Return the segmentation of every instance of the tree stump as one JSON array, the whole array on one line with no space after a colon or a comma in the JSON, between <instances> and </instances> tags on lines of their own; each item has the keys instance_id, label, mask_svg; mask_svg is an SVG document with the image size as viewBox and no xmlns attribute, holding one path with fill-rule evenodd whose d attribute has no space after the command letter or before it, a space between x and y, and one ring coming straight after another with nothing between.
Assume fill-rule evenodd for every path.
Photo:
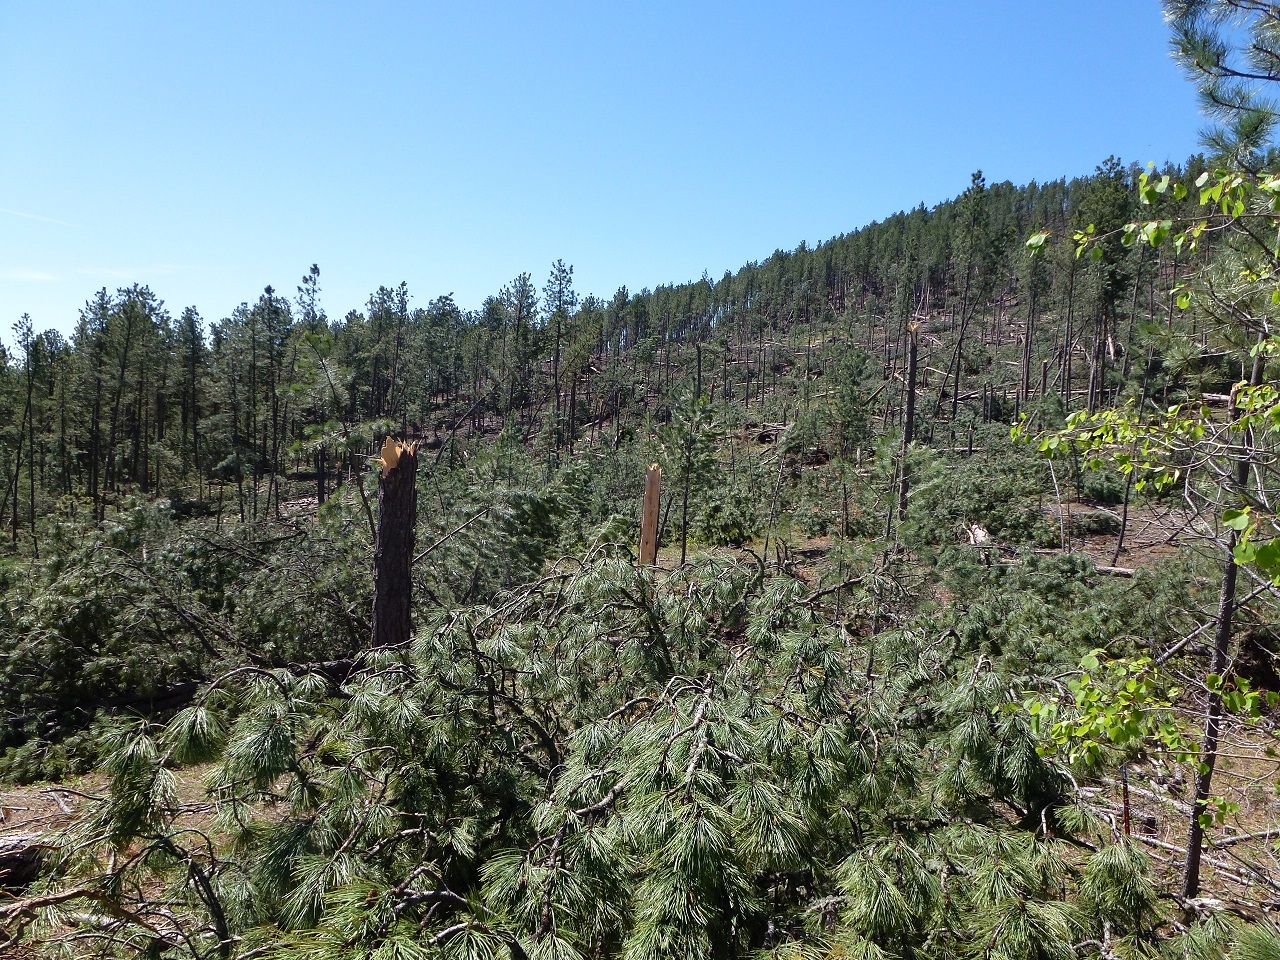
<instances>
[{"instance_id":1,"label":"tree stump","mask_svg":"<svg viewBox=\"0 0 1280 960\"><path fill-rule=\"evenodd\" d=\"M376 648L408 643L411 633L412 564L415 544L417 443L404 444L387 436L380 461L376 539L374 558L374 586L372 632L372 646Z\"/></svg>"},{"instance_id":2,"label":"tree stump","mask_svg":"<svg viewBox=\"0 0 1280 960\"><path fill-rule=\"evenodd\" d=\"M643 565L656 565L661 482L661 469L655 462L646 473L641 525L641 535L639 549L639 562Z\"/></svg>"}]
</instances>

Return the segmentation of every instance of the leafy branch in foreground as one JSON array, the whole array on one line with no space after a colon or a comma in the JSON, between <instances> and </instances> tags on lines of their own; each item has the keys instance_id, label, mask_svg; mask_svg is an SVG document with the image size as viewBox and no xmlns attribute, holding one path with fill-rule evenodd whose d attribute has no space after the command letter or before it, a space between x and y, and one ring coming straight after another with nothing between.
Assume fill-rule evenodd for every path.
<instances>
[{"instance_id":1,"label":"leafy branch in foreground","mask_svg":"<svg viewBox=\"0 0 1280 960\"><path fill-rule=\"evenodd\" d=\"M1199 527L1224 554L1211 657L1203 684L1203 733L1197 749L1191 753L1175 728L1146 729L1141 704L1124 702L1130 682L1141 692L1144 674L1129 678L1123 692L1114 690L1109 704L1089 699L1098 691L1079 688L1075 726L1053 726L1055 740L1070 741L1079 732L1086 754L1099 727L1119 743L1155 731L1179 758L1194 760L1195 794L1190 810L1182 895L1189 900L1199 896L1204 830L1223 817L1227 802L1213 795L1213 781L1225 725L1235 707L1257 713L1257 699L1245 679L1232 675L1234 630L1240 615L1237 586L1239 568L1262 577L1264 589L1280 586L1280 539L1272 508L1278 484L1275 436L1280 422L1280 394L1267 374L1267 359L1276 354L1275 313L1280 304L1280 239L1270 239L1280 222L1280 176L1219 169L1198 178L1200 215L1180 221L1156 220L1125 225L1118 233L1125 244L1140 242L1156 247L1171 238L1177 249L1194 250L1205 236L1218 236L1218 254L1175 291L1179 308L1192 317L1202 319L1239 364L1240 377L1227 396L1198 398L1150 414L1144 405L1075 414L1061 430L1041 434L1038 448L1048 454L1070 451L1084 454L1086 466L1099 467L1108 459L1123 473L1165 490L1181 480L1184 499L1197 514L1212 513ZM1186 197L1188 189L1164 176L1158 181L1143 173L1138 182L1140 203L1151 205L1172 188L1175 197ZM1090 225L1075 235L1076 253L1100 257L1105 236ZM1027 241L1032 250L1042 250L1047 236L1041 232ZM1025 421L1013 430L1016 438L1030 438Z\"/></svg>"}]
</instances>

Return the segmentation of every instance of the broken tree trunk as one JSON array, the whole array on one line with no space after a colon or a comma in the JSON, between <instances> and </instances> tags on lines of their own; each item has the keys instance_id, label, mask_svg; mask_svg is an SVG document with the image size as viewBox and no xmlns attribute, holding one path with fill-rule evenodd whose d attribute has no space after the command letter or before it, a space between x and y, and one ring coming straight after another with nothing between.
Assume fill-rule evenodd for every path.
<instances>
[{"instance_id":1,"label":"broken tree trunk","mask_svg":"<svg viewBox=\"0 0 1280 960\"><path fill-rule=\"evenodd\" d=\"M407 643L411 633L412 564L415 544L417 443L404 444L388 436L381 451L374 570L374 588L372 630L372 647L379 648Z\"/></svg>"},{"instance_id":2,"label":"broken tree trunk","mask_svg":"<svg viewBox=\"0 0 1280 960\"><path fill-rule=\"evenodd\" d=\"M639 561L642 565L655 565L657 556L658 522L660 507L661 469L655 462L646 472L642 513Z\"/></svg>"}]
</instances>

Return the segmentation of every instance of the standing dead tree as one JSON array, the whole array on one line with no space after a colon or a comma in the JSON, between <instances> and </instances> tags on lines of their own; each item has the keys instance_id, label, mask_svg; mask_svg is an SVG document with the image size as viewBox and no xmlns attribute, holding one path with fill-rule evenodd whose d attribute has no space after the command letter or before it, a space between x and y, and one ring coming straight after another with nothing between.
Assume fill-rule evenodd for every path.
<instances>
[{"instance_id":1,"label":"standing dead tree","mask_svg":"<svg viewBox=\"0 0 1280 960\"><path fill-rule=\"evenodd\" d=\"M375 648L393 646L408 642L411 632L412 564L415 549L417 442L404 444L389 436L385 440L380 459L376 537L374 557L374 589L371 645Z\"/></svg>"},{"instance_id":2,"label":"standing dead tree","mask_svg":"<svg viewBox=\"0 0 1280 960\"><path fill-rule=\"evenodd\" d=\"M641 535L639 553L639 562L643 565L655 565L657 561L658 533L658 518L660 510L661 468L655 463L646 471L641 527Z\"/></svg>"}]
</instances>

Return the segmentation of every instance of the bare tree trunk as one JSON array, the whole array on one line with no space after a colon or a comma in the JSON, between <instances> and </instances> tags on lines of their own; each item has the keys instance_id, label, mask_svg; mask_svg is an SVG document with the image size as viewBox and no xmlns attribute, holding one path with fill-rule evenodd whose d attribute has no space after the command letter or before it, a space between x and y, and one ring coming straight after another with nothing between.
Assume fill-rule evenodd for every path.
<instances>
[{"instance_id":1,"label":"bare tree trunk","mask_svg":"<svg viewBox=\"0 0 1280 960\"><path fill-rule=\"evenodd\" d=\"M317 484L317 495L318 505L324 505L326 498L326 448L322 443L317 451L316 460Z\"/></svg>"},{"instance_id":2,"label":"bare tree trunk","mask_svg":"<svg viewBox=\"0 0 1280 960\"><path fill-rule=\"evenodd\" d=\"M1023 346L1022 368L1021 375L1021 398L1024 404L1030 402L1031 376L1031 363L1033 355L1033 339L1035 322L1036 296L1035 280L1036 276L1036 264L1034 260L1029 267L1029 280L1028 307Z\"/></svg>"},{"instance_id":3,"label":"bare tree trunk","mask_svg":"<svg viewBox=\"0 0 1280 960\"><path fill-rule=\"evenodd\" d=\"M1071 260L1069 267L1069 273L1067 297L1067 316L1064 333L1062 365L1063 395L1064 411L1069 412L1071 407L1072 373L1072 343L1074 312L1074 291L1075 261Z\"/></svg>"},{"instance_id":4,"label":"bare tree trunk","mask_svg":"<svg viewBox=\"0 0 1280 960\"><path fill-rule=\"evenodd\" d=\"M1189 899L1199 895L1201 857L1204 828L1200 817L1207 815L1207 803L1210 796L1219 740L1223 707L1220 691L1210 691L1200 765L1195 776L1195 796L1190 815L1183 889L1183 896ZM1237 533L1232 529L1227 546L1228 552L1220 592L1214 648L1211 672L1221 677L1226 667L1233 620L1237 567L1230 553L1236 545Z\"/></svg>"},{"instance_id":5,"label":"bare tree trunk","mask_svg":"<svg viewBox=\"0 0 1280 960\"><path fill-rule=\"evenodd\" d=\"M1195 796L1190 813L1183 890L1183 896L1189 899L1199 896L1200 870L1204 828L1202 817L1208 817L1208 801L1211 794L1223 713L1222 687L1209 690L1201 757L1195 779ZM1212 663L1210 673L1225 680L1225 674L1229 666L1229 650L1232 633L1238 568L1233 555L1238 535L1234 527L1229 533L1218 607ZM1249 476L1250 458L1242 453L1236 463L1232 488L1237 497L1242 496ZM1251 385L1260 384L1262 374L1262 353L1254 357L1250 380ZM1233 391L1230 416L1234 420L1240 415L1235 406Z\"/></svg>"},{"instance_id":6,"label":"bare tree trunk","mask_svg":"<svg viewBox=\"0 0 1280 960\"><path fill-rule=\"evenodd\" d=\"M35 473L36 469L34 439L33 374L31 359L31 342L27 341L25 353L26 400L24 418L27 430L28 448L28 463L29 523L33 556L39 558L39 542L36 531L36 492ZM18 442L21 444L21 433Z\"/></svg>"},{"instance_id":7,"label":"bare tree trunk","mask_svg":"<svg viewBox=\"0 0 1280 960\"><path fill-rule=\"evenodd\" d=\"M372 635L372 646L376 648L400 645L409 641L411 633L412 562L415 544L417 443L403 444L388 436L383 446L379 478L376 538L374 557L374 585Z\"/></svg>"},{"instance_id":8,"label":"bare tree trunk","mask_svg":"<svg viewBox=\"0 0 1280 960\"><path fill-rule=\"evenodd\" d=\"M639 562L643 565L656 565L658 537L658 519L661 495L661 469L656 463L651 465L646 473L641 525L641 536L639 550Z\"/></svg>"},{"instance_id":9,"label":"bare tree trunk","mask_svg":"<svg viewBox=\"0 0 1280 960\"><path fill-rule=\"evenodd\" d=\"M910 445L914 438L918 340L919 323L910 323L909 328L909 338L907 368L907 379L899 490L898 516L900 521L906 520L907 505L910 485L910 472L907 459Z\"/></svg>"},{"instance_id":10,"label":"bare tree trunk","mask_svg":"<svg viewBox=\"0 0 1280 960\"><path fill-rule=\"evenodd\" d=\"M569 388L568 420L566 432L567 445L570 456L574 454L574 445L576 429L577 395L578 378L575 374Z\"/></svg>"}]
</instances>

